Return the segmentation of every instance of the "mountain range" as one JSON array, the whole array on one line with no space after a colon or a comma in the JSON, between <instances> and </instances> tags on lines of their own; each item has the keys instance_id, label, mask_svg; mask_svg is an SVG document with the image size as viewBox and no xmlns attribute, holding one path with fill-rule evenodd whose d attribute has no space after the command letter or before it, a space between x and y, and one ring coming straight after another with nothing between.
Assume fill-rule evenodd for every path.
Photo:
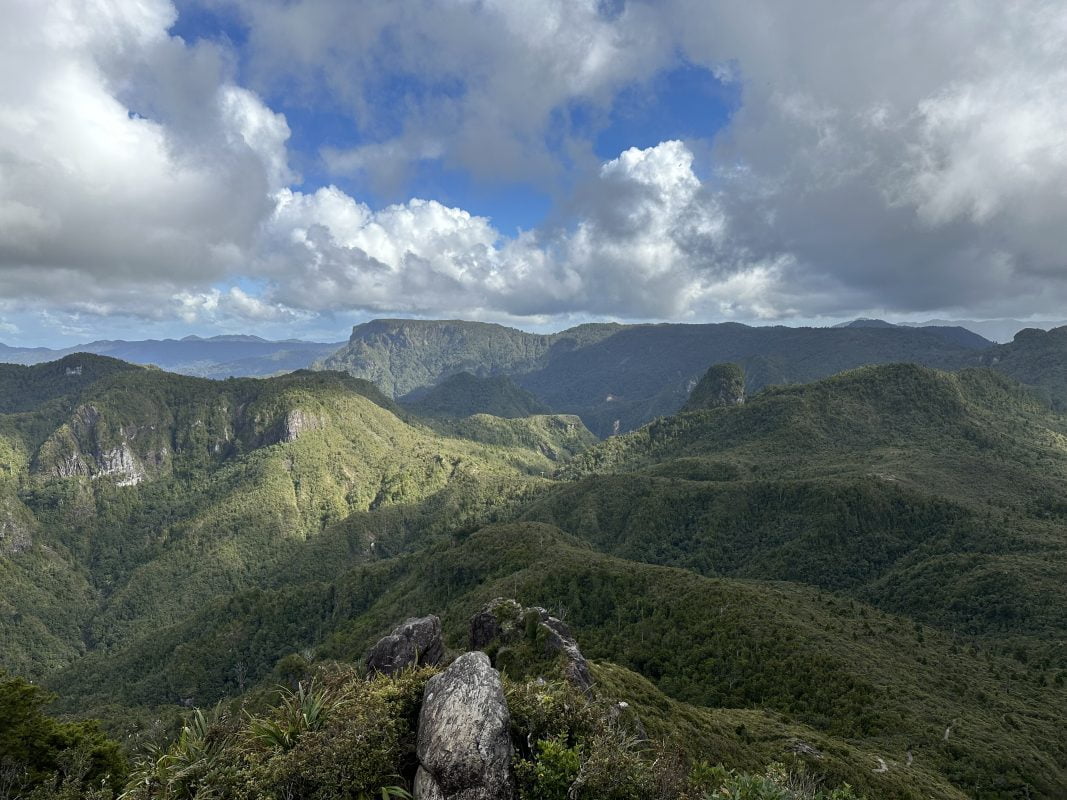
<instances>
[{"instance_id":1,"label":"mountain range","mask_svg":"<svg viewBox=\"0 0 1067 800\"><path fill-rule=\"evenodd\" d=\"M376 364L383 387L338 371L302 371L275 378L210 381L83 353L41 365L0 367L0 666L60 692L55 713L97 717L130 748L167 738L186 707L256 701L293 670L357 661L373 642L406 616L439 614L448 646L461 648L470 615L498 596L558 609L579 636L602 694L627 703L662 747L743 770L782 760L877 798L1060 797L1067 791L1067 747L1060 709L1067 707L1067 512L1061 499L1067 475L1067 421L1049 402L1060 376L1042 367L1063 347L1061 332L1027 333L1002 350L965 348L931 332L863 327L814 332L710 326L586 327L570 335L539 338L471 323L379 324L354 336L364 372ZM763 387L738 366L707 369L686 410L598 442L574 414L545 414L526 384L564 397L566 388L653 368L662 376L695 361L679 340L706 354L722 341L812 355L777 362L796 379L816 371L826 342L877 355L916 351L992 364L949 372L913 364L874 364L810 382ZM472 366L485 376L454 374L399 404L390 394L455 366ZM1012 369L1035 385L1026 387L997 370Z\"/></svg>"},{"instance_id":2,"label":"mountain range","mask_svg":"<svg viewBox=\"0 0 1067 800\"><path fill-rule=\"evenodd\" d=\"M636 428L656 418L679 411L709 363L730 362L743 366L747 391L756 392L767 386L808 382L862 365L905 362L946 369L983 365L1044 388L1050 400L1062 406L1067 400L1067 349L1062 344L1062 331L1023 330L1012 344L996 345L960 327L913 328L863 320L838 328L751 327L734 323L699 325L587 325L544 336L492 324L456 321L377 320L354 327L349 343L316 366L342 371L370 381L401 403L417 403L427 390L461 371L482 379L505 376L553 412L578 415L590 430L602 437ZM453 414L478 412L477 403L462 408L459 392L450 392ZM1047 363L1052 365L1034 372L1029 362Z\"/></svg>"},{"instance_id":3,"label":"mountain range","mask_svg":"<svg viewBox=\"0 0 1067 800\"><path fill-rule=\"evenodd\" d=\"M150 364L177 373L213 378L268 376L304 368L337 350L341 343L322 343L297 340L271 341L248 335L221 335L208 338L189 336L179 339L127 341L121 340L99 340L62 349L12 347L0 343L0 362L29 365L52 361L77 352L108 356L137 364Z\"/></svg>"}]
</instances>

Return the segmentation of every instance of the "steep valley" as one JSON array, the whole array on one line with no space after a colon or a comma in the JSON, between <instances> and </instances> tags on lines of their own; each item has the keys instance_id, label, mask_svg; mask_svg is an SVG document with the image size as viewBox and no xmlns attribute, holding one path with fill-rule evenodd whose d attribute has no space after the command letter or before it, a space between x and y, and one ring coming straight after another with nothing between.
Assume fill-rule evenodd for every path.
<instances>
[{"instance_id":1,"label":"steep valley","mask_svg":"<svg viewBox=\"0 0 1067 800\"><path fill-rule=\"evenodd\" d=\"M710 382L691 409L597 443L574 415L419 417L366 381L329 371L212 383L87 355L19 369L0 418L0 529L0 665L59 692L53 713L98 717L133 749L168 738L187 707L264 703L272 685L361 660L368 647L404 617L438 614L449 649L462 651L468 618L495 597L548 607L568 621L591 660L601 696L625 701L657 741L685 758L754 771L781 760L875 798L1059 797L1067 790L1067 746L1061 712L1067 705L1067 528L1060 501L1067 478L1067 423L1042 395L987 369L947 372L906 364L865 367L807 384L720 395ZM528 675L520 659L501 669L517 681Z\"/></svg>"}]
</instances>

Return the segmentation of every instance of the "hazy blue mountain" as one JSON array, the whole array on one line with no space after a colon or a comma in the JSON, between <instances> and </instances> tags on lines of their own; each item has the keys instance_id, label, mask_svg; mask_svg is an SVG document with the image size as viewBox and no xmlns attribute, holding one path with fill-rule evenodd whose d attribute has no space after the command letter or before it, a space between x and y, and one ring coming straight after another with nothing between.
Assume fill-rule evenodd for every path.
<instances>
[{"instance_id":1,"label":"hazy blue mountain","mask_svg":"<svg viewBox=\"0 0 1067 800\"><path fill-rule=\"evenodd\" d=\"M1014 319L970 320L953 320L935 319L917 323L904 322L898 324L909 327L962 327L974 332L994 342L1001 343L1011 342L1016 334L1023 329L1032 328L1047 330L1067 325L1067 320L1043 320L1026 322Z\"/></svg>"},{"instance_id":2,"label":"hazy blue mountain","mask_svg":"<svg viewBox=\"0 0 1067 800\"><path fill-rule=\"evenodd\" d=\"M303 369L337 350L339 343L325 343L296 340L271 341L248 335L221 335L208 338L193 336L177 339L127 341L123 340L99 340L63 349L9 347L0 343L0 362L27 365L53 361L74 353L88 353L107 356L138 364L149 364L182 374L213 378L266 376Z\"/></svg>"}]
</instances>

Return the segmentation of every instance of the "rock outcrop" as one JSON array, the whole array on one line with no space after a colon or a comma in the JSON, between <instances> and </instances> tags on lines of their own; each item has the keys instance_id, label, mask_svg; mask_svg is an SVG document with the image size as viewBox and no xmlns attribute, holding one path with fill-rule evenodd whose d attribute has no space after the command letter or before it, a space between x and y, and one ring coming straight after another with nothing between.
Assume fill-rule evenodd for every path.
<instances>
[{"instance_id":1,"label":"rock outcrop","mask_svg":"<svg viewBox=\"0 0 1067 800\"><path fill-rule=\"evenodd\" d=\"M132 486L143 482L166 468L171 453L154 426L112 425L95 405L85 404L76 408L68 423L51 435L37 455L37 469L58 478L85 477L93 479L109 477L119 486Z\"/></svg>"},{"instance_id":2,"label":"rock outcrop","mask_svg":"<svg viewBox=\"0 0 1067 800\"><path fill-rule=\"evenodd\" d=\"M690 411L739 405L745 403L745 375L741 367L735 364L718 364L709 368L705 374L692 390L682 411Z\"/></svg>"},{"instance_id":3,"label":"rock outcrop","mask_svg":"<svg viewBox=\"0 0 1067 800\"><path fill-rule=\"evenodd\" d=\"M436 666L443 660L445 652L442 636L441 620L435 615L416 618L410 618L397 627L387 636L379 640L367 654L365 662L369 674L381 673L391 675L410 666Z\"/></svg>"},{"instance_id":4,"label":"rock outcrop","mask_svg":"<svg viewBox=\"0 0 1067 800\"><path fill-rule=\"evenodd\" d=\"M8 506L8 501L0 498L0 554L17 554L29 549L32 543L30 532L30 526L23 517ZM10 501L13 506L14 501Z\"/></svg>"},{"instance_id":5,"label":"rock outcrop","mask_svg":"<svg viewBox=\"0 0 1067 800\"><path fill-rule=\"evenodd\" d=\"M513 752L510 737L510 718L499 674L491 665L488 656L481 652L470 652L461 656L446 669L427 682L420 714L416 752L419 764L415 782L414 800L513 800L515 793L511 764Z\"/></svg>"},{"instance_id":6,"label":"rock outcrop","mask_svg":"<svg viewBox=\"0 0 1067 800\"><path fill-rule=\"evenodd\" d=\"M321 429L324 425L323 420L318 416L300 409L295 409L288 412L283 421L281 436L281 442L294 442L306 431Z\"/></svg>"},{"instance_id":7,"label":"rock outcrop","mask_svg":"<svg viewBox=\"0 0 1067 800\"><path fill-rule=\"evenodd\" d=\"M497 653L508 647L524 640L538 643L543 649L542 655L548 657L561 656L563 660L563 674L569 682L584 692L590 691L593 683L587 662L581 652L573 635L565 624L542 607L523 608L517 601L498 597L492 601L481 611L472 616L470 623L470 646L472 650L492 650Z\"/></svg>"}]
</instances>

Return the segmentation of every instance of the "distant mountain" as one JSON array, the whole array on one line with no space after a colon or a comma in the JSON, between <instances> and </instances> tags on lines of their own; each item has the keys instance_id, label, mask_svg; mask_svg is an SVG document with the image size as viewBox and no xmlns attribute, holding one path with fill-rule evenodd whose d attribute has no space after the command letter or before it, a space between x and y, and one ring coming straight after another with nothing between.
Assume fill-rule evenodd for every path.
<instances>
[{"instance_id":1,"label":"distant mountain","mask_svg":"<svg viewBox=\"0 0 1067 800\"><path fill-rule=\"evenodd\" d=\"M99 340L64 349L20 348L0 344L0 362L29 365L52 361L74 353L89 353L108 356L135 364L154 365L169 371L201 377L217 378L267 376L303 369L337 350L341 343L324 343L295 340L269 341L256 336L236 335L223 335L207 338L192 336L179 339L127 341L123 340Z\"/></svg>"},{"instance_id":2,"label":"distant mountain","mask_svg":"<svg viewBox=\"0 0 1067 800\"><path fill-rule=\"evenodd\" d=\"M894 328L901 327L918 328L947 341L965 348L978 350L988 348L995 343L961 324L954 323L914 325L916 324L896 324L878 319L861 318L852 321L836 324L834 328Z\"/></svg>"},{"instance_id":3,"label":"distant mountain","mask_svg":"<svg viewBox=\"0 0 1067 800\"><path fill-rule=\"evenodd\" d=\"M1067 325L1067 320L1047 320L1027 322L1011 319L975 320L950 320L937 319L916 323L905 322L899 324L908 327L962 327L974 332L991 341L999 343L1011 342L1015 335L1020 331L1027 328L1046 330Z\"/></svg>"},{"instance_id":4,"label":"distant mountain","mask_svg":"<svg viewBox=\"0 0 1067 800\"><path fill-rule=\"evenodd\" d=\"M411 393L400 400L403 406L422 416L461 418L480 413L506 418L521 418L533 415L550 413L550 409L531 393L519 387L508 376L478 377L468 372L460 372L445 379L435 386L425 391Z\"/></svg>"},{"instance_id":5,"label":"distant mountain","mask_svg":"<svg viewBox=\"0 0 1067 800\"><path fill-rule=\"evenodd\" d=\"M738 324L585 325L549 335L532 334L498 325L457 321L378 320L354 327L350 343L321 363L324 368L342 370L375 383L388 395L400 397L422 387L432 387L451 374L464 370L478 377L506 375L558 413L576 414L598 436L629 430L681 408L710 363L733 362L744 368L749 393L768 385L806 382L865 364L908 362L949 368L973 362L976 353L992 344L961 329L916 329L896 326L828 328L754 327Z\"/></svg>"},{"instance_id":6,"label":"distant mountain","mask_svg":"<svg viewBox=\"0 0 1067 800\"><path fill-rule=\"evenodd\" d=\"M428 321L379 319L355 326L348 344L324 360L320 366L326 369L343 371L372 381L387 394L400 397L421 388L434 386L447 376L464 371L480 377L504 374L516 375L530 371L560 355L596 343L626 327L618 324L590 324L547 335L535 334L495 324L457 320Z\"/></svg>"},{"instance_id":7,"label":"distant mountain","mask_svg":"<svg viewBox=\"0 0 1067 800\"><path fill-rule=\"evenodd\" d=\"M871 328L888 328L897 327L896 325L880 319L868 318L859 318L857 319L837 324L832 327L839 328L870 327Z\"/></svg>"},{"instance_id":8,"label":"distant mountain","mask_svg":"<svg viewBox=\"0 0 1067 800\"><path fill-rule=\"evenodd\" d=\"M1023 383L1038 387L1044 392L1053 406L1060 410L1067 410L1067 326L1046 331L1030 327L1018 332L1011 343L998 346L981 354L978 359L979 363L990 367Z\"/></svg>"}]
</instances>

